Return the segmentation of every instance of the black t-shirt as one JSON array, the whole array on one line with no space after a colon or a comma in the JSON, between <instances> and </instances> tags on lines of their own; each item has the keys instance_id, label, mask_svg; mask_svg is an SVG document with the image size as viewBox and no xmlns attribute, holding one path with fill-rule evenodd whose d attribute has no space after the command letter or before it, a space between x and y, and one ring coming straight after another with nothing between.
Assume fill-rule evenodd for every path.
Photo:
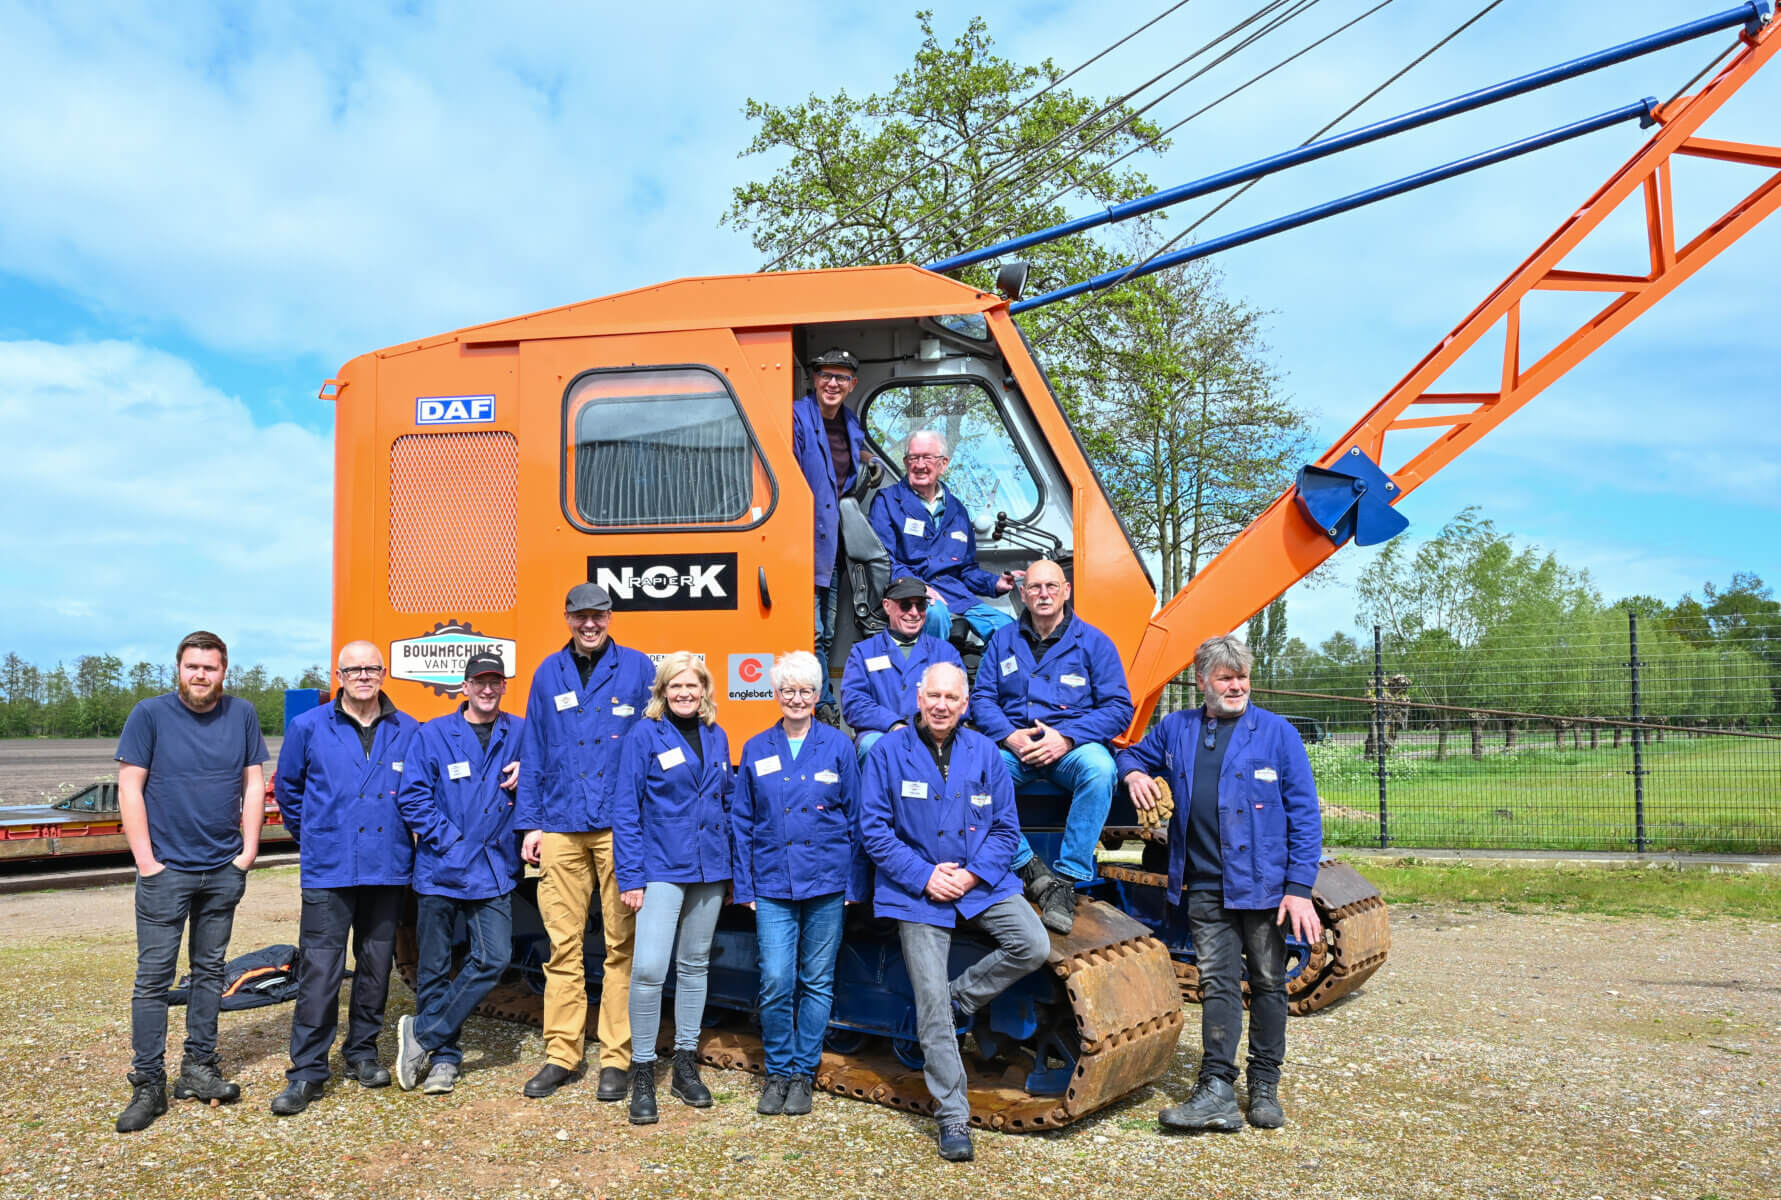
<instances>
[{"instance_id":1,"label":"black t-shirt","mask_svg":"<svg viewBox=\"0 0 1781 1200\"><path fill-rule=\"evenodd\" d=\"M598 663L612 643L610 637L603 639L590 655L582 655L575 647L573 638L567 646L579 675L581 686L586 687L594 666Z\"/></svg>"},{"instance_id":2,"label":"black t-shirt","mask_svg":"<svg viewBox=\"0 0 1781 1200\"><path fill-rule=\"evenodd\" d=\"M225 694L209 712L195 713L175 694L165 694L139 702L128 717L115 756L120 762L148 769L144 792L153 856L171 869L206 872L221 867L242 853L243 772L250 765L264 763L269 756L254 707L248 701Z\"/></svg>"},{"instance_id":3,"label":"black t-shirt","mask_svg":"<svg viewBox=\"0 0 1781 1200\"><path fill-rule=\"evenodd\" d=\"M1201 737L1196 741L1193 752L1191 802L1187 819L1185 845L1187 853L1184 886L1186 891L1223 891L1222 855L1220 846L1218 798L1220 773L1232 733L1239 718L1224 718L1210 723L1202 712ZM1208 730L1212 735L1212 746L1209 750L1205 743Z\"/></svg>"},{"instance_id":4,"label":"black t-shirt","mask_svg":"<svg viewBox=\"0 0 1781 1200\"><path fill-rule=\"evenodd\" d=\"M835 482L838 489L853 472L854 466L848 428L843 412L838 412L834 418L824 418L824 426L836 474Z\"/></svg>"}]
</instances>

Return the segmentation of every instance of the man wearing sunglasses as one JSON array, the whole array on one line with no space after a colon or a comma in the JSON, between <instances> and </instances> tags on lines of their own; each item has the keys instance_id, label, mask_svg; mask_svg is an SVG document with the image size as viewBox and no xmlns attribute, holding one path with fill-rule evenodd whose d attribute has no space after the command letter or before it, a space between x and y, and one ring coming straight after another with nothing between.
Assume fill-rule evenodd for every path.
<instances>
[{"instance_id":1,"label":"man wearing sunglasses","mask_svg":"<svg viewBox=\"0 0 1781 1200\"><path fill-rule=\"evenodd\" d=\"M274 1115L295 1115L321 1096L330 1074L328 1058L337 1030L339 997L350 936L355 964L344 1053L348 1077L367 1088L386 1087L392 1077L377 1059L398 917L412 870L413 842L395 804L407 750L418 723L397 709L381 688L386 668L376 644L354 640L339 651L334 701L302 714L290 723L278 760L273 787L285 827L299 847L302 887L297 994L292 1014L287 1086L269 1102Z\"/></svg>"},{"instance_id":2,"label":"man wearing sunglasses","mask_svg":"<svg viewBox=\"0 0 1781 1200\"><path fill-rule=\"evenodd\" d=\"M840 501L854 485L867 457L864 430L854 412L844 404L857 382L858 360L846 350L833 347L809 361L813 391L793 403L793 450L813 495L814 521L815 651L823 676L816 718L832 725L838 723L829 664L837 614L842 545L840 534Z\"/></svg>"},{"instance_id":3,"label":"man wearing sunglasses","mask_svg":"<svg viewBox=\"0 0 1781 1200\"><path fill-rule=\"evenodd\" d=\"M887 629L854 645L848 657L842 681L841 712L856 738L858 754L862 762L873 745L887 733L910 724L916 716L919 682L929 666L941 661L964 668L959 653L950 643L923 632L929 607L928 588L918 579L906 575L892 580L881 601L887 618Z\"/></svg>"},{"instance_id":4,"label":"man wearing sunglasses","mask_svg":"<svg viewBox=\"0 0 1781 1200\"><path fill-rule=\"evenodd\" d=\"M983 601L1010 592L1016 583L1012 572L992 575L978 566L975 531L966 507L941 482L950 461L948 444L938 432L922 430L909 435L905 448L906 479L877 493L871 508L870 522L890 556L892 576L913 576L926 584L929 603L925 631L942 640L949 638L953 616L962 616L984 639L1014 618Z\"/></svg>"},{"instance_id":5,"label":"man wearing sunglasses","mask_svg":"<svg viewBox=\"0 0 1781 1200\"><path fill-rule=\"evenodd\" d=\"M1134 712L1120 654L1110 639L1071 611L1072 588L1058 562L1043 559L1030 564L1021 587L1025 610L1020 620L995 631L987 641L973 691L971 718L978 729L998 743L1017 795L1032 783L1052 784L1072 797L1057 858L1048 870L1022 834L1013 864L1048 928L1063 934L1073 929L1077 887L1096 877L1094 855L1111 803L1116 777L1110 742L1130 725Z\"/></svg>"},{"instance_id":6,"label":"man wearing sunglasses","mask_svg":"<svg viewBox=\"0 0 1781 1200\"><path fill-rule=\"evenodd\" d=\"M1169 829L1168 901L1185 906L1202 984L1202 1063L1191 1097L1158 1113L1163 1129L1180 1132L1240 1132L1243 1117L1235 1099L1235 1053L1242 1026L1245 967L1250 993L1250 1030L1247 1068L1248 1124L1277 1129L1285 1123L1277 1092L1285 1049L1286 1013L1284 928L1314 945L1323 933L1311 896L1322 851L1320 806L1301 735L1283 718L1249 703L1251 652L1240 639L1228 635L1209 638L1197 649L1193 666L1204 707L1166 715L1138 744L1121 752L1117 762L1136 807L1153 811L1161 795L1153 776L1165 776L1175 801Z\"/></svg>"}]
</instances>

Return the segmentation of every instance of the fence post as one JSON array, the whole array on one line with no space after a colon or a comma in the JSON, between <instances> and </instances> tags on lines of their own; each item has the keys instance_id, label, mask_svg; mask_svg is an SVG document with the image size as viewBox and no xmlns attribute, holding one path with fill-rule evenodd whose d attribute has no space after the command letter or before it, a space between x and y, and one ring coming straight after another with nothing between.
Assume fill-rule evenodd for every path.
<instances>
[{"instance_id":1,"label":"fence post","mask_svg":"<svg viewBox=\"0 0 1781 1200\"><path fill-rule=\"evenodd\" d=\"M1372 717L1379 800L1379 844L1382 849L1389 848L1386 750L1384 693L1384 682L1382 662L1382 643L1380 626L1376 623L1373 628L1374 654L1374 700Z\"/></svg>"},{"instance_id":2,"label":"fence post","mask_svg":"<svg viewBox=\"0 0 1781 1200\"><path fill-rule=\"evenodd\" d=\"M1640 669L1642 665L1638 652L1637 613L1629 609L1627 614L1629 623L1629 663L1631 690L1631 705L1633 764L1632 772L1634 788L1635 848L1639 854L1648 851L1644 798L1643 736Z\"/></svg>"}]
</instances>

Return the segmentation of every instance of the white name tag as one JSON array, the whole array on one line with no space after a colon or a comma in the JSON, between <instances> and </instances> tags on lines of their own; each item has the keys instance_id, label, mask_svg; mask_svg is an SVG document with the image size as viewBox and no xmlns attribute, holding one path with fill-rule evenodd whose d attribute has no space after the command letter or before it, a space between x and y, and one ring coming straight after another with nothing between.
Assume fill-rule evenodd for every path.
<instances>
[{"instance_id":1,"label":"white name tag","mask_svg":"<svg viewBox=\"0 0 1781 1200\"><path fill-rule=\"evenodd\" d=\"M880 655L867 658L865 662L866 667L869 672L875 672L889 669L892 664L888 655Z\"/></svg>"},{"instance_id":2,"label":"white name tag","mask_svg":"<svg viewBox=\"0 0 1781 1200\"><path fill-rule=\"evenodd\" d=\"M929 793L928 784L923 781L912 781L904 780L902 784L901 795L906 798L927 799Z\"/></svg>"},{"instance_id":3,"label":"white name tag","mask_svg":"<svg viewBox=\"0 0 1781 1200\"><path fill-rule=\"evenodd\" d=\"M952 539L963 542L967 540L966 532L955 530L950 535Z\"/></svg>"},{"instance_id":4,"label":"white name tag","mask_svg":"<svg viewBox=\"0 0 1781 1200\"><path fill-rule=\"evenodd\" d=\"M611 710L612 715L619 717L629 717L635 714L635 710L634 706L627 704L613 706Z\"/></svg>"},{"instance_id":5,"label":"white name tag","mask_svg":"<svg viewBox=\"0 0 1781 1200\"><path fill-rule=\"evenodd\" d=\"M824 769L815 773L813 777L814 781L824 784L833 784L839 782L839 776L835 771Z\"/></svg>"},{"instance_id":6,"label":"white name tag","mask_svg":"<svg viewBox=\"0 0 1781 1200\"><path fill-rule=\"evenodd\" d=\"M1277 781L1278 777L1277 772L1272 767L1262 767L1255 770L1254 774L1254 778L1260 781L1266 781L1270 782Z\"/></svg>"},{"instance_id":7,"label":"white name tag","mask_svg":"<svg viewBox=\"0 0 1781 1200\"><path fill-rule=\"evenodd\" d=\"M918 537L923 536L925 532L925 522L912 517L905 520L903 530L906 535Z\"/></svg>"},{"instance_id":8,"label":"white name tag","mask_svg":"<svg viewBox=\"0 0 1781 1200\"><path fill-rule=\"evenodd\" d=\"M449 764L447 770L449 779L455 780L469 777L471 773L470 766L466 760Z\"/></svg>"},{"instance_id":9,"label":"white name tag","mask_svg":"<svg viewBox=\"0 0 1781 1200\"><path fill-rule=\"evenodd\" d=\"M553 697L556 711L563 711L577 706L577 695L572 692L564 692Z\"/></svg>"},{"instance_id":10,"label":"white name tag","mask_svg":"<svg viewBox=\"0 0 1781 1200\"><path fill-rule=\"evenodd\" d=\"M981 807L991 805L993 798L991 794L972 794L971 801L974 806Z\"/></svg>"},{"instance_id":11,"label":"white name tag","mask_svg":"<svg viewBox=\"0 0 1781 1200\"><path fill-rule=\"evenodd\" d=\"M685 762L685 754L678 746L658 754L658 764L663 769L669 769Z\"/></svg>"},{"instance_id":12,"label":"white name tag","mask_svg":"<svg viewBox=\"0 0 1781 1200\"><path fill-rule=\"evenodd\" d=\"M1084 676L1073 674L1066 674L1059 677L1059 682L1066 686L1073 687L1083 687L1087 682Z\"/></svg>"},{"instance_id":13,"label":"white name tag","mask_svg":"<svg viewBox=\"0 0 1781 1200\"><path fill-rule=\"evenodd\" d=\"M391 763L391 769L394 771L399 773L403 771L404 761L402 760L396 760Z\"/></svg>"},{"instance_id":14,"label":"white name tag","mask_svg":"<svg viewBox=\"0 0 1781 1200\"><path fill-rule=\"evenodd\" d=\"M755 765L757 776L763 776L781 770L781 761L777 755L771 755L757 761Z\"/></svg>"},{"instance_id":15,"label":"white name tag","mask_svg":"<svg viewBox=\"0 0 1781 1200\"><path fill-rule=\"evenodd\" d=\"M1001 675L1006 676L1016 672L1019 668L1019 663L1016 657L1011 656L1001 660L999 666Z\"/></svg>"}]
</instances>

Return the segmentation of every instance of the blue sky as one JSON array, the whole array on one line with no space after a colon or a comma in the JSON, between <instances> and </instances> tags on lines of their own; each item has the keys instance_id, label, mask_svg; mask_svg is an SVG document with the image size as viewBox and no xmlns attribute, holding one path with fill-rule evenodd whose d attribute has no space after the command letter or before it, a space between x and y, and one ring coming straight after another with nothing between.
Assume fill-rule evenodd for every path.
<instances>
[{"instance_id":1,"label":"blue sky","mask_svg":"<svg viewBox=\"0 0 1781 1200\"><path fill-rule=\"evenodd\" d=\"M779 165L736 156L752 135L742 103L883 90L919 43L911 10L825 4L625 6L164 4L85 6L0 3L0 163L0 411L16 445L0 576L0 646L43 664L98 650L161 661L189 627L217 628L242 660L289 672L328 656L331 409L315 398L320 382L356 353L461 326L682 276L753 270L760 260L741 234L717 226L732 187ZM1744 569L1781 583L1772 524L1781 502L1781 437L1769 326L1781 257L1781 222L1770 221L1404 504L1415 534L1476 502L1504 528L1591 572L1603 593L1676 595ZM1636 148L1643 135L1630 126L1220 256L1229 291L1268 311L1273 359L1324 444L1357 418ZM1294 145L1455 26L1479 5L1397 0L1338 39L1182 129L1168 153L1137 160L1161 187ZM1679 86L1727 40L1721 35L1263 182L1200 231L1219 233ZM1509 0L1349 121L1379 118L1728 7L1731 2ZM934 3L943 39L981 12L1005 55L1069 67L1167 5ZM1256 6L1196 0L1071 82L1098 96L1132 87ZM1157 107L1166 125L1371 5L1360 0L1322 0L1285 28ZM1322 587L1293 593L1291 631L1313 642L1352 622L1351 580L1367 559L1350 548ZM1770 67L1707 128L1714 137L1781 143L1781 67ZM1677 210L1685 225L1728 197L1738 169L1707 165L1677 176ZM1583 266L1636 271L1644 233L1630 220L1606 229Z\"/></svg>"}]
</instances>

